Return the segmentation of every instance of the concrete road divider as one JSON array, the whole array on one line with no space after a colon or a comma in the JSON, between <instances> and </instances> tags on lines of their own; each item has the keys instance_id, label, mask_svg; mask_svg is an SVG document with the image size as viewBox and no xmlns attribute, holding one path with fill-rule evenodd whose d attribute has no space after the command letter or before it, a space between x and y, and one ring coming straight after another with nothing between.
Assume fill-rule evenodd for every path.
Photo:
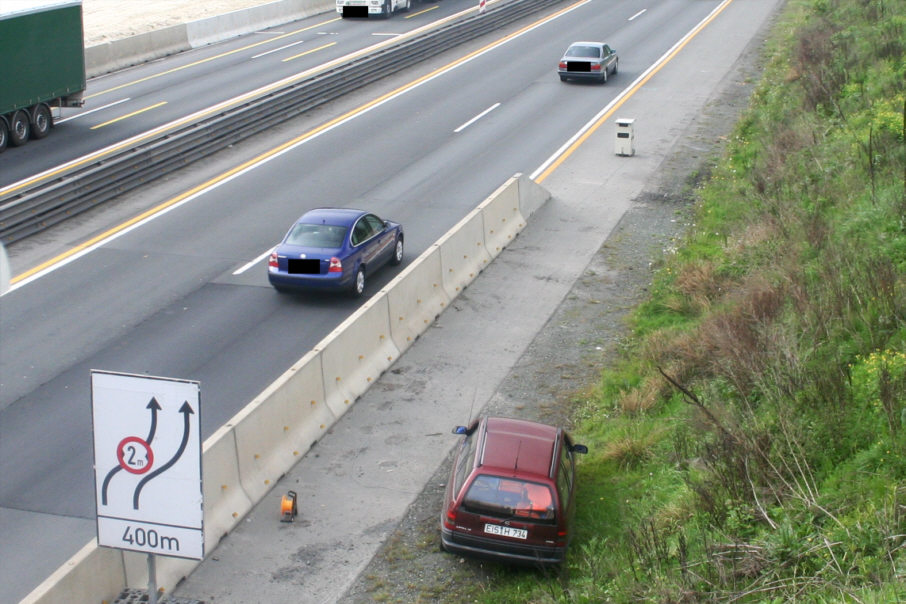
<instances>
[{"instance_id":1,"label":"concrete road divider","mask_svg":"<svg viewBox=\"0 0 906 604\"><path fill-rule=\"evenodd\" d=\"M204 505L204 518L205 550L210 551L235 525L253 506L253 502L242 488L238 458L238 448L232 421L221 428L205 441L203 449L202 470Z\"/></svg>"},{"instance_id":2,"label":"concrete road divider","mask_svg":"<svg viewBox=\"0 0 906 604\"><path fill-rule=\"evenodd\" d=\"M399 356L399 351L392 339L389 318L389 302L386 292L382 290L366 302L361 307L317 345L314 350L320 352L323 369L324 389L328 406L337 418L344 414L350 407Z\"/></svg>"},{"instance_id":3,"label":"concrete road divider","mask_svg":"<svg viewBox=\"0 0 906 604\"><path fill-rule=\"evenodd\" d=\"M257 6L191 22L186 25L189 44L194 48L269 27L281 25L313 15L334 10L336 6L334 0L279 0Z\"/></svg>"},{"instance_id":4,"label":"concrete road divider","mask_svg":"<svg viewBox=\"0 0 906 604\"><path fill-rule=\"evenodd\" d=\"M70 604L76 602L98 602L104 597L118 593L125 584L125 573L122 552L112 549L97 547L96 542L91 541L33 590L22 602L38 604Z\"/></svg>"},{"instance_id":5,"label":"concrete road divider","mask_svg":"<svg viewBox=\"0 0 906 604\"><path fill-rule=\"evenodd\" d=\"M476 209L471 212L449 231L439 239L436 245L440 248L440 253L443 285L448 296L452 299L459 295L491 261L491 256L488 254L484 239L485 234L484 219L480 210Z\"/></svg>"},{"instance_id":6,"label":"concrete road divider","mask_svg":"<svg viewBox=\"0 0 906 604\"><path fill-rule=\"evenodd\" d=\"M391 335L401 355L437 317L447 306L450 300L443 286L443 278L440 247L435 244L403 270L385 289L388 297Z\"/></svg>"},{"instance_id":7,"label":"concrete road divider","mask_svg":"<svg viewBox=\"0 0 906 604\"><path fill-rule=\"evenodd\" d=\"M526 223L533 214L549 200L551 196L550 192L527 176L522 174L517 174L513 177L517 180L518 186L519 211Z\"/></svg>"},{"instance_id":8,"label":"concrete road divider","mask_svg":"<svg viewBox=\"0 0 906 604\"><path fill-rule=\"evenodd\" d=\"M180 24L125 38L86 47L86 74L92 77L173 54L224 40L261 29L281 25L313 15L333 10L335 6L334 0L278 0L265 4L187 23Z\"/></svg>"},{"instance_id":9,"label":"concrete road divider","mask_svg":"<svg viewBox=\"0 0 906 604\"><path fill-rule=\"evenodd\" d=\"M205 548L208 554L296 462L395 361L524 226L528 218L551 197L547 190L518 173L437 241L287 371L204 442L202 464ZM124 587L147 588L147 555L99 547L94 539L21 602L29 604L46 604L111 601ZM168 592L199 563L193 560L157 557L157 584Z\"/></svg>"},{"instance_id":10,"label":"concrete road divider","mask_svg":"<svg viewBox=\"0 0 906 604\"><path fill-rule=\"evenodd\" d=\"M231 420L236 437L239 472L244 492L254 501L260 501L276 482L324 433L337 418L327 407L320 352L310 352L295 364Z\"/></svg>"},{"instance_id":11,"label":"concrete road divider","mask_svg":"<svg viewBox=\"0 0 906 604\"><path fill-rule=\"evenodd\" d=\"M483 217L485 247L489 255L493 259L512 241L525 226L525 220L522 216L519 206L519 175L511 178L480 204L478 208Z\"/></svg>"}]
</instances>

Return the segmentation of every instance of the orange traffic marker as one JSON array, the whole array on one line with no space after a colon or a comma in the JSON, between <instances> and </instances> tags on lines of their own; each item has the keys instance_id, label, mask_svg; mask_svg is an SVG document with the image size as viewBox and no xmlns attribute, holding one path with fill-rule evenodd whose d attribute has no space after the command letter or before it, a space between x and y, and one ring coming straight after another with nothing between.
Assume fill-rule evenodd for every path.
<instances>
[{"instance_id":1,"label":"orange traffic marker","mask_svg":"<svg viewBox=\"0 0 906 604\"><path fill-rule=\"evenodd\" d=\"M296 492L291 490L281 498L281 522L293 522L297 513L297 504L296 502L297 496Z\"/></svg>"}]
</instances>

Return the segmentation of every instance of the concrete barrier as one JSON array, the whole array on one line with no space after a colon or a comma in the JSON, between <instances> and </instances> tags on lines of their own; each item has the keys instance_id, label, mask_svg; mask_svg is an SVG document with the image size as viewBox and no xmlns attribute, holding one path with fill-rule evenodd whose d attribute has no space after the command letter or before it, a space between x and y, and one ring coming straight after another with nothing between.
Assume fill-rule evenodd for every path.
<instances>
[{"instance_id":1,"label":"concrete barrier","mask_svg":"<svg viewBox=\"0 0 906 604\"><path fill-rule=\"evenodd\" d=\"M281 0L262 5L192 22L186 24L189 44L193 48L213 43L258 30L281 25L316 14L334 10L336 5L334 0Z\"/></svg>"},{"instance_id":2,"label":"concrete barrier","mask_svg":"<svg viewBox=\"0 0 906 604\"><path fill-rule=\"evenodd\" d=\"M204 506L204 523L205 551L211 551L221 540L252 507L254 503L243 489L239 472L238 449L232 421L221 428L205 441L203 450L202 471Z\"/></svg>"},{"instance_id":3,"label":"concrete barrier","mask_svg":"<svg viewBox=\"0 0 906 604\"><path fill-rule=\"evenodd\" d=\"M320 352L310 352L295 364L230 421L234 424L238 453L239 473L244 492L254 501L262 499L278 479L301 458L334 422L337 418L327 407Z\"/></svg>"},{"instance_id":4,"label":"concrete barrier","mask_svg":"<svg viewBox=\"0 0 906 604\"><path fill-rule=\"evenodd\" d=\"M22 602L38 604L70 604L74 602L99 602L103 598L111 599L111 595L119 593L125 583L125 573L122 554L119 550L98 547L93 539L37 587Z\"/></svg>"},{"instance_id":5,"label":"concrete barrier","mask_svg":"<svg viewBox=\"0 0 906 604\"><path fill-rule=\"evenodd\" d=\"M336 4L330 0L279 0L264 5L191 22L172 26L146 33L87 47L85 51L86 73L89 78L177 53L224 40L261 29L283 24L334 9Z\"/></svg>"},{"instance_id":6,"label":"concrete barrier","mask_svg":"<svg viewBox=\"0 0 906 604\"><path fill-rule=\"evenodd\" d=\"M525 225L525 221L520 212L518 176L513 176L479 205L478 210L482 213L483 219L485 247L492 260L515 238Z\"/></svg>"},{"instance_id":7,"label":"concrete barrier","mask_svg":"<svg viewBox=\"0 0 906 604\"><path fill-rule=\"evenodd\" d=\"M443 286L443 276L439 246L433 245L408 266L385 287L388 296L391 335L396 346L401 354L406 351L447 306L450 300Z\"/></svg>"},{"instance_id":8,"label":"concrete barrier","mask_svg":"<svg viewBox=\"0 0 906 604\"><path fill-rule=\"evenodd\" d=\"M550 199L551 195L544 187L538 184L524 174L516 174L514 178L518 180L518 187L519 209L524 221L528 222L532 215Z\"/></svg>"},{"instance_id":9,"label":"concrete barrier","mask_svg":"<svg viewBox=\"0 0 906 604\"><path fill-rule=\"evenodd\" d=\"M481 211L476 209L471 212L449 231L439 239L436 245L440 248L441 264L444 288L451 299L455 298L464 288L468 286L491 261L484 242L484 221Z\"/></svg>"},{"instance_id":10,"label":"concrete barrier","mask_svg":"<svg viewBox=\"0 0 906 604\"><path fill-rule=\"evenodd\" d=\"M313 349L321 353L324 387L328 407L338 419L399 356L399 352L391 337L389 317L389 304L386 292L382 290L370 299Z\"/></svg>"},{"instance_id":11,"label":"concrete barrier","mask_svg":"<svg viewBox=\"0 0 906 604\"><path fill-rule=\"evenodd\" d=\"M204 442L202 466L205 551L210 554L219 543L331 425L374 383L491 260L485 238L508 242L526 222L517 218L531 215L551 196L544 188L518 173L449 231L286 372ZM124 587L147 588L147 555L98 547L94 539L24 599L21 604L46 604L111 601ZM198 561L157 557L157 584L168 591L197 566Z\"/></svg>"}]
</instances>

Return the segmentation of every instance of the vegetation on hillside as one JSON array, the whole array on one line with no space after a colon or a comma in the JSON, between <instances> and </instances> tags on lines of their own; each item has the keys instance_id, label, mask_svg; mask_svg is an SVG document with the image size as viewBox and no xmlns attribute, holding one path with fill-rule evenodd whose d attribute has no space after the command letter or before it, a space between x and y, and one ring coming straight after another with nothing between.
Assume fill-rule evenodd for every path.
<instances>
[{"instance_id":1,"label":"vegetation on hillside","mask_svg":"<svg viewBox=\"0 0 906 604\"><path fill-rule=\"evenodd\" d=\"M721 160L698 192L693 224L682 243L659 265L650 299L632 315L632 335L617 366L606 371L597 388L576 413L574 432L592 451L581 460L576 540L567 565L559 574L543 575L500 568L473 599L488 602L906 601L906 0L790 0L767 50L765 75Z\"/></svg>"}]
</instances>

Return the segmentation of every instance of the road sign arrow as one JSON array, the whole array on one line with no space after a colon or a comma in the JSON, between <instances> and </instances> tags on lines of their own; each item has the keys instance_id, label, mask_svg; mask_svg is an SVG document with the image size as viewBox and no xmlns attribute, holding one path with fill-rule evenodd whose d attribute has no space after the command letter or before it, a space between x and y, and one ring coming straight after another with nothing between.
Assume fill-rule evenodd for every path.
<instances>
[{"instance_id":1,"label":"road sign arrow","mask_svg":"<svg viewBox=\"0 0 906 604\"><path fill-rule=\"evenodd\" d=\"M162 408L155 397L152 397L146 408L151 410L151 423L148 436L145 442L150 445L155 435L157 423L157 414Z\"/></svg>"},{"instance_id":2,"label":"road sign arrow","mask_svg":"<svg viewBox=\"0 0 906 604\"><path fill-rule=\"evenodd\" d=\"M179 412L184 415L184 429L181 442L174 456L165 464L141 480L136 487L133 498L133 509L138 510L141 491L147 483L174 465L182 455L186 448L190 434L190 417L194 412L188 402L184 400L184 404L180 408Z\"/></svg>"}]
</instances>

